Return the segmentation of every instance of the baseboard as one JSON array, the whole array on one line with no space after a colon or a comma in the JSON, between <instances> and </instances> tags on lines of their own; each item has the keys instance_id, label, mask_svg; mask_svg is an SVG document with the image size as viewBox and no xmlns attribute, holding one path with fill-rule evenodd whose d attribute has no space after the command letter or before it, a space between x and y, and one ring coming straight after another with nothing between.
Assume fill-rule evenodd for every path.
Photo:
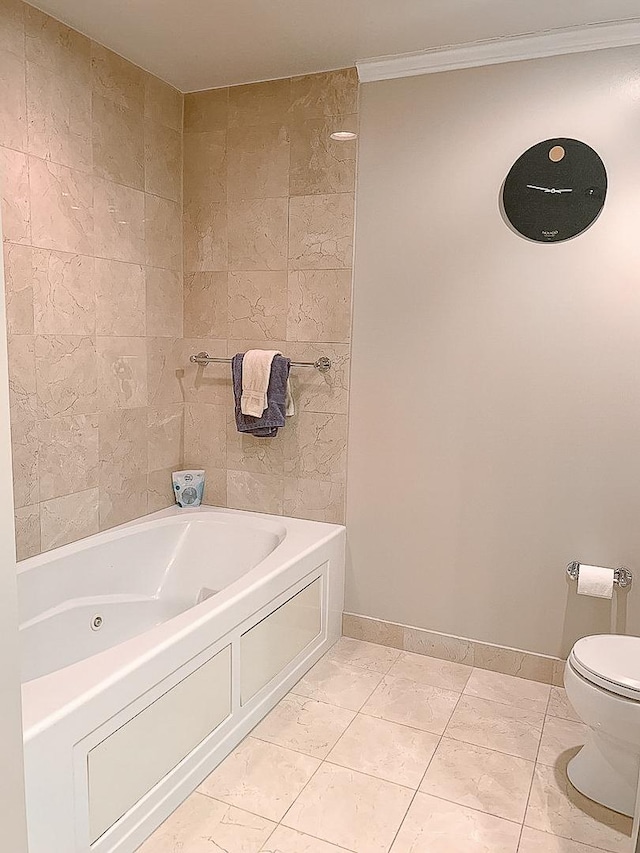
<instances>
[{"instance_id":1,"label":"baseboard","mask_svg":"<svg viewBox=\"0 0 640 853\"><path fill-rule=\"evenodd\" d=\"M449 661L462 663L480 668L550 684L562 686L565 661L563 659L464 638L350 613L343 613L343 635Z\"/></svg>"}]
</instances>

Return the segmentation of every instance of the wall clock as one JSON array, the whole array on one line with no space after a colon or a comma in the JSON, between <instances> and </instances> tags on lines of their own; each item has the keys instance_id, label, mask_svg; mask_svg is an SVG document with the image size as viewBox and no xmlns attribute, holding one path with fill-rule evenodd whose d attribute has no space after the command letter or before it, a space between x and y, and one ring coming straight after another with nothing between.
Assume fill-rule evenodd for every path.
<instances>
[{"instance_id":1,"label":"wall clock","mask_svg":"<svg viewBox=\"0 0 640 853\"><path fill-rule=\"evenodd\" d=\"M583 232L596 220L604 205L607 189L607 173L601 158L591 147L575 139L557 138L538 143L521 155L511 168L503 185L502 200L504 212L509 222L518 233L531 240L548 243L567 240Z\"/></svg>"}]
</instances>

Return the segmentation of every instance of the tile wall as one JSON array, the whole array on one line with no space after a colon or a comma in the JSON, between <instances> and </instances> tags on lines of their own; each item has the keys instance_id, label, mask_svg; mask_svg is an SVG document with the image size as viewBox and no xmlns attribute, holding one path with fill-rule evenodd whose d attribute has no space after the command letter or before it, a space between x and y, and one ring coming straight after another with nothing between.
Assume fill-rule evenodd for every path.
<instances>
[{"instance_id":1,"label":"tile wall","mask_svg":"<svg viewBox=\"0 0 640 853\"><path fill-rule=\"evenodd\" d=\"M207 469L207 503L337 522L344 518L355 169L355 143L331 142L330 131L356 125L358 89L355 69L184 95L110 51L19 0L0 0L0 157L18 558L22 559L171 504L170 471L183 466ZM297 414L274 441L239 436L234 429L228 367L189 365L189 355L202 349L223 357L251 347L276 347L297 361L330 356L334 368L324 376L310 368L292 371Z\"/></svg>"},{"instance_id":2,"label":"tile wall","mask_svg":"<svg viewBox=\"0 0 640 853\"><path fill-rule=\"evenodd\" d=\"M149 357L166 337L182 336L182 254L181 213L183 96L168 85L37 10L14 0L0 3L0 79L4 85L0 108L0 173L3 183L3 221L18 558L24 558L147 513L172 499L167 477L158 471L177 465L182 459L182 406L157 401L148 371Z\"/></svg>"},{"instance_id":3,"label":"tile wall","mask_svg":"<svg viewBox=\"0 0 640 853\"><path fill-rule=\"evenodd\" d=\"M314 360L322 354L331 357L334 368L325 376L310 368L293 368L292 379L297 413L276 438L267 440L238 435L233 422L229 368L223 365L190 368L185 381L185 465L203 465L207 472L209 501L234 507L338 522L344 520L356 143L331 141L332 130L357 128L358 83L355 68L340 71L191 94L185 97L184 150L184 323L186 352L208 351L212 355L229 356L252 347L278 349L295 360Z\"/></svg>"}]
</instances>

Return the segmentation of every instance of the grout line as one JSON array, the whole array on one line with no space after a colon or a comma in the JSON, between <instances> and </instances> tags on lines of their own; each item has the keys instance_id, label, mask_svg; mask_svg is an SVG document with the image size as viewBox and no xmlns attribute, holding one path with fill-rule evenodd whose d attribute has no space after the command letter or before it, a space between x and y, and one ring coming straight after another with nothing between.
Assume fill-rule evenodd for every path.
<instances>
[{"instance_id":1,"label":"grout line","mask_svg":"<svg viewBox=\"0 0 640 853\"><path fill-rule=\"evenodd\" d=\"M401 821L389 847L389 851L393 847L398 836L403 826L407 816L413 804L427 773L430 766L437 752L444 737L444 734L449 723L454 714L459 702L462 697L462 692L453 708L442 734L439 739L433 754L430 759L418 785Z\"/></svg>"},{"instance_id":2,"label":"grout line","mask_svg":"<svg viewBox=\"0 0 640 853\"><path fill-rule=\"evenodd\" d=\"M278 822L264 845L260 849L260 851L264 851L266 845L277 829L281 827L290 831L295 832L306 837L312 838L325 844L329 844L334 846L340 850L345 851L345 853L357 853L357 852L343 846L314 835L308 832L303 832ZM278 853L278 851L274 852Z\"/></svg>"},{"instance_id":3,"label":"grout line","mask_svg":"<svg viewBox=\"0 0 640 853\"><path fill-rule=\"evenodd\" d=\"M364 770L347 765L341 764L333 760L329 756L321 761L324 764L328 764L342 770L347 770L358 775L365 776L372 779L399 787L413 792L414 794L418 792L418 788L389 779ZM428 760L430 765L433 756ZM427 732L424 734L433 734Z\"/></svg>"},{"instance_id":4,"label":"grout line","mask_svg":"<svg viewBox=\"0 0 640 853\"><path fill-rule=\"evenodd\" d=\"M281 824L284 820L289 812L309 785L311 781L319 771L324 764L324 760L319 760L318 766L298 793L290 805L286 810L284 814L278 823Z\"/></svg>"},{"instance_id":5,"label":"grout line","mask_svg":"<svg viewBox=\"0 0 640 853\"><path fill-rule=\"evenodd\" d=\"M448 734L447 734L446 729L443 738L449 740L486 750L490 752L494 752L505 756L518 759L527 762L531 764L535 764L535 760L531 758L526 758L522 756L492 747L488 747L482 744L478 744L470 741L466 741Z\"/></svg>"},{"instance_id":6,"label":"grout line","mask_svg":"<svg viewBox=\"0 0 640 853\"><path fill-rule=\"evenodd\" d=\"M425 795L460 807L461 808L473 811L479 814L483 814L515 825L521 828L521 822L511 818L507 818L501 815L470 805L461 803L455 800L450 799L439 794L421 791L418 789L415 793L420 793Z\"/></svg>"},{"instance_id":7,"label":"grout line","mask_svg":"<svg viewBox=\"0 0 640 853\"><path fill-rule=\"evenodd\" d=\"M522 836L524 831L525 823L530 801L536 774L536 770L543 736L545 723L548 715L547 713L551 697L551 689L545 707L545 714L534 761L533 771L525 805L524 813L521 826L517 849L519 851L522 841Z\"/></svg>"},{"instance_id":8,"label":"grout line","mask_svg":"<svg viewBox=\"0 0 640 853\"><path fill-rule=\"evenodd\" d=\"M489 699L485 697L463 692L462 695L467 699L476 699L485 702L493 703L502 707L508 707L521 712L524 714L537 714L542 716L546 716L546 711L529 708L523 708L517 705L512 704L508 702L493 698ZM547 703L545 703L546 708Z\"/></svg>"}]
</instances>

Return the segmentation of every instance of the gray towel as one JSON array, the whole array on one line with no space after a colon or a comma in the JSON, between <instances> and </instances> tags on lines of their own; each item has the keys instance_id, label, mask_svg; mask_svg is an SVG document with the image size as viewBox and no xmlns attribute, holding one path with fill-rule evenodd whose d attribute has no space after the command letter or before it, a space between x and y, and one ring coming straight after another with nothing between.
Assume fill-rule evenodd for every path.
<instances>
[{"instance_id":1,"label":"gray towel","mask_svg":"<svg viewBox=\"0 0 640 853\"><path fill-rule=\"evenodd\" d=\"M232 357L232 372L235 403L235 415L237 430L242 433L248 433L257 437L273 437L277 435L278 429L285 425L287 386L290 368L290 359L277 355L273 359L267 393L267 407L260 418L244 415L241 411L242 379L242 367L243 353L238 353Z\"/></svg>"}]
</instances>

